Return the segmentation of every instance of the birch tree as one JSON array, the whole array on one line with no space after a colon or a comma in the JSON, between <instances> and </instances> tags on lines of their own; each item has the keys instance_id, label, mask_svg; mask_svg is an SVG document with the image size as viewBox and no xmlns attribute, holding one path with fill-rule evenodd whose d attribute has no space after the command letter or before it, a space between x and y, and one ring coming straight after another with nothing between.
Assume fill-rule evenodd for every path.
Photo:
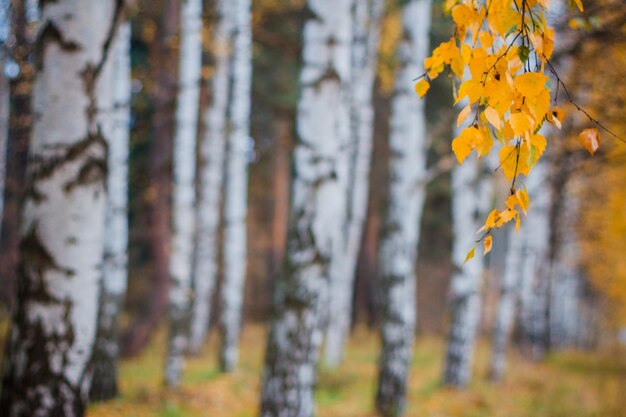
<instances>
[{"instance_id":1,"label":"birch tree","mask_svg":"<svg viewBox=\"0 0 626 417\"><path fill-rule=\"evenodd\" d=\"M130 23L124 22L120 26L111 51L110 64L113 68L112 105L112 116L106 128L110 131L107 144L108 148L106 227L104 239L104 256L100 294L97 335L92 360L94 373L89 399L99 401L113 398L118 394L117 381L117 362L119 358L119 349L117 320L121 309L127 285L128 241L128 172L131 83L130 72Z\"/></svg>"},{"instance_id":2,"label":"birch tree","mask_svg":"<svg viewBox=\"0 0 626 417\"><path fill-rule=\"evenodd\" d=\"M403 414L406 398L406 387L413 350L416 320L416 280L415 271L421 222L426 193L424 181L426 170L427 146L424 102L416 98L411 80L419 73L423 72L422 63L428 52L431 15L431 0L411 0L404 4L402 12L402 36L397 52L399 66L391 106L390 135L389 142L391 158L389 162L391 183L389 193L389 199L380 251L382 293L381 298L382 311L381 330L382 344L380 360L376 406L383 416L398 416Z\"/></svg>"},{"instance_id":3,"label":"birch tree","mask_svg":"<svg viewBox=\"0 0 626 417\"><path fill-rule=\"evenodd\" d=\"M199 148L201 164L200 169L200 184L196 215L197 229L193 276L194 294L190 331L190 350L197 353L206 337L210 319L211 299L218 272L218 239L226 137L227 113L230 94L230 82L232 47L232 12L234 1L220 0L217 3L217 18L214 43L215 71L210 82L211 102L203 116L204 132Z\"/></svg>"},{"instance_id":4,"label":"birch tree","mask_svg":"<svg viewBox=\"0 0 626 417\"><path fill-rule=\"evenodd\" d=\"M466 160L463 164L454 168L452 172L452 211L453 233L452 260L455 270L452 277L450 291L451 319L447 343L443 380L444 384L461 387L466 386L469 380L471 369L471 363L480 316L480 289L482 281L483 261L480 257L464 264L467 251L473 246L475 233L479 226L477 217L479 214L480 194L477 189L479 182L479 161L472 158Z\"/></svg>"},{"instance_id":5,"label":"birch tree","mask_svg":"<svg viewBox=\"0 0 626 417\"><path fill-rule=\"evenodd\" d=\"M202 25L202 0L183 0L181 16L181 47L179 65L179 83L175 124L173 166L172 249L169 268L170 277L168 350L165 373L165 383L169 386L177 386L180 381L184 355L188 345L194 234L195 179L197 126L199 110L199 93L201 70L202 41L201 37Z\"/></svg>"},{"instance_id":6,"label":"birch tree","mask_svg":"<svg viewBox=\"0 0 626 417\"><path fill-rule=\"evenodd\" d=\"M533 199L533 210L529 212L526 220L520 227L519 234L511 227L504 275L500 284L500 296L492 341L492 350L490 366L490 378L496 382L502 378L506 370L506 356L518 304L539 303L545 302L545 296L536 297L533 290L542 271L542 262L547 260L547 247L549 230L547 221L548 209L546 205L549 193L546 186L547 167L545 162L540 162L529 176L526 185L529 193ZM540 307L533 307L540 313L525 317L527 323L524 327L535 326L546 320L539 315L545 310Z\"/></svg>"},{"instance_id":7,"label":"birch tree","mask_svg":"<svg viewBox=\"0 0 626 417\"><path fill-rule=\"evenodd\" d=\"M42 29L35 48L40 58L34 90L34 111L37 116L34 122L28 167L28 187L22 215L18 297L8 340L0 402L0 413L7 417L63 415L69 417L84 415L91 379L89 363L95 337L105 218L106 129L101 129L109 116L101 110L110 108L111 75L107 65L121 7L120 2L109 0L60 0L42 3Z\"/></svg>"},{"instance_id":8,"label":"birch tree","mask_svg":"<svg viewBox=\"0 0 626 417\"><path fill-rule=\"evenodd\" d=\"M220 362L222 370L231 371L238 364L238 344L241 322L243 299L243 289L246 272L246 232L248 173L248 161L250 154L250 128L251 78L252 72L251 49L252 36L251 29L251 0L235 0L233 13L234 35L233 43L231 100L229 106L229 126L225 172L226 180L224 191L224 278L221 290L221 312L220 321L223 340L221 349Z\"/></svg>"},{"instance_id":9,"label":"birch tree","mask_svg":"<svg viewBox=\"0 0 626 417\"><path fill-rule=\"evenodd\" d=\"M327 365L334 367L340 363L349 329L352 315L352 298L357 259L362 239L364 224L367 212L369 177L372 149L374 113L372 99L376 68L379 33L384 4L383 0L354 1L353 10L353 33L351 57L351 105L350 114L351 132L349 178L346 192L348 196L344 229L346 236L345 248L333 256L331 266L330 315L333 319L329 320L326 335L325 357Z\"/></svg>"},{"instance_id":10,"label":"birch tree","mask_svg":"<svg viewBox=\"0 0 626 417\"><path fill-rule=\"evenodd\" d=\"M350 0L309 0L307 18L304 28L303 65L300 77L300 99L297 110L297 142L294 154L291 200L286 257L283 270L276 283L274 311L266 354L261 403L261 416L310 417L314 414L314 388L319 351L328 305L329 267L332 254L341 247L341 214L345 208L345 189L348 161L342 157L350 139L349 123L350 49L352 36Z\"/></svg>"}]
</instances>

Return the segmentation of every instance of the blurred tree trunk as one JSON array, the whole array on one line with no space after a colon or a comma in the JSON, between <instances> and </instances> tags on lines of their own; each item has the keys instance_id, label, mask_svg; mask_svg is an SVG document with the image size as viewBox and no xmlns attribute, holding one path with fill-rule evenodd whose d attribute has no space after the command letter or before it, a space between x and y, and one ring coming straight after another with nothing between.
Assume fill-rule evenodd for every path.
<instances>
[{"instance_id":1,"label":"blurred tree trunk","mask_svg":"<svg viewBox=\"0 0 626 417\"><path fill-rule=\"evenodd\" d=\"M150 294L146 298L146 304L142 307L142 311L125 333L122 340L122 355L126 357L137 355L147 344L167 310L169 282L168 271L169 255L170 217L169 205L171 178L170 174L171 142L173 134L174 97L176 96L176 54L174 50L175 40L179 25L179 0L165 0L162 20L158 24L156 36L150 43L149 56L154 81L153 98L154 109L151 116L152 131L149 160L150 166L149 172L151 184L148 193L149 242L152 270L152 282Z\"/></svg>"},{"instance_id":2,"label":"blurred tree trunk","mask_svg":"<svg viewBox=\"0 0 626 417\"><path fill-rule=\"evenodd\" d=\"M5 67L10 59L9 50L6 43L11 31L11 17L10 0L0 0L0 220L2 219L4 203L4 191L6 178L7 144L9 129L10 105L10 92L9 81L6 76L5 71ZM2 230L2 225L0 221L0 235Z\"/></svg>"},{"instance_id":3,"label":"blurred tree trunk","mask_svg":"<svg viewBox=\"0 0 626 417\"><path fill-rule=\"evenodd\" d=\"M233 51L231 71L231 100L229 108L229 126L225 172L224 205L224 278L221 289L221 312L220 319L222 338L220 357L220 366L223 371L231 371L238 365L238 345L242 313L244 284L246 275L246 262L247 238L246 233L248 178L248 161L251 153L250 120L252 63L251 56L251 0L235 0L233 14Z\"/></svg>"},{"instance_id":4,"label":"blurred tree trunk","mask_svg":"<svg viewBox=\"0 0 626 417\"><path fill-rule=\"evenodd\" d=\"M377 272L379 268L378 251L379 245L381 218L379 211L370 204L370 212L367 217L363 242L359 257L356 282L354 306L353 309L353 324L359 322L362 312L367 318L366 322L369 328L373 329L376 324L380 321L380 312L378 296L379 294L377 283Z\"/></svg>"},{"instance_id":5,"label":"blurred tree trunk","mask_svg":"<svg viewBox=\"0 0 626 417\"><path fill-rule=\"evenodd\" d=\"M324 322L328 309L329 266L333 253L341 248L341 214L345 208L345 192L348 164L345 150L350 142L349 116L351 21L351 0L310 0L307 4L306 22L304 27L303 66L300 77L301 93L297 111L297 143L294 153L291 201L286 256L283 271L276 281L274 312L267 348L261 402L261 416L310 417L314 414L314 385Z\"/></svg>"},{"instance_id":6,"label":"blurred tree trunk","mask_svg":"<svg viewBox=\"0 0 626 417\"><path fill-rule=\"evenodd\" d=\"M18 73L9 81L10 100L9 131L6 146L5 186L2 216L2 225L0 229L0 275L2 279L2 299L8 307L14 305L17 279L17 269L19 254L19 237L20 214L25 186L26 164L32 124L31 97L34 74L34 68L30 57L35 37L35 22L31 20L38 16L32 11L34 2L13 1L12 14L12 32L15 38L15 44L12 49L12 57L17 65L10 69Z\"/></svg>"},{"instance_id":7,"label":"blurred tree trunk","mask_svg":"<svg viewBox=\"0 0 626 417\"><path fill-rule=\"evenodd\" d=\"M272 153L272 188L273 194L272 217L272 227L268 269L270 276L275 276L279 274L284 256L287 232L287 219L289 211L289 186L290 160L292 137L292 121L289 115L283 112L278 114L275 120L274 135L275 144Z\"/></svg>"},{"instance_id":8,"label":"blurred tree trunk","mask_svg":"<svg viewBox=\"0 0 626 417\"><path fill-rule=\"evenodd\" d=\"M200 155L200 185L196 215L197 223L197 230L193 277L194 295L192 306L190 334L190 351L197 354L206 338L210 321L211 303L212 295L218 272L218 240L220 219L221 196L223 183L226 136L227 125L226 121L230 92L231 57L232 51L233 6L231 0L219 0L216 5L218 14L213 45L213 51L215 58L215 71L210 82L211 101L203 117L204 133L199 147Z\"/></svg>"},{"instance_id":9,"label":"blurred tree trunk","mask_svg":"<svg viewBox=\"0 0 626 417\"><path fill-rule=\"evenodd\" d=\"M548 325L549 276L549 261L548 252L550 231L552 226L549 220L549 211L551 198L550 191L546 185L548 176L547 167L541 163L533 168L533 173L528 180L528 191L532 201L533 207L525 220L524 230L525 246L521 269L519 328L522 350L535 361L543 358L547 349Z\"/></svg>"},{"instance_id":10,"label":"blurred tree trunk","mask_svg":"<svg viewBox=\"0 0 626 417\"><path fill-rule=\"evenodd\" d=\"M379 362L379 375L376 399L376 407L383 416L387 417L403 415L406 398L406 385L412 356L416 322L416 278L415 273L421 222L426 193L424 181L427 157L427 140L424 102L414 93L412 80L416 74L423 73L423 61L428 54L432 4L430 0L412 0L405 3L402 10L403 34L396 53L399 66L391 104L390 134L389 138L390 154L389 168L390 172L389 198L380 250L381 300L382 311L381 324L382 347Z\"/></svg>"},{"instance_id":11,"label":"blurred tree trunk","mask_svg":"<svg viewBox=\"0 0 626 417\"><path fill-rule=\"evenodd\" d=\"M472 359L480 317L480 296L483 268L483 259L480 254L468 262L464 264L467 252L474 246L474 237L481 218L481 211L479 207L481 195L479 188L480 183L479 162L472 156L459 166L455 166L452 172L452 206L453 228L454 237L452 255L455 271L452 278L450 291L451 301L451 319L448 337L443 380L444 384L459 387L466 387L470 377Z\"/></svg>"},{"instance_id":12,"label":"blurred tree trunk","mask_svg":"<svg viewBox=\"0 0 626 417\"><path fill-rule=\"evenodd\" d=\"M344 232L347 236L344 248L332 256L331 268L329 314L333 319L329 320L326 335L325 358L328 365L332 367L338 366L342 359L345 342L349 331L352 314L353 289L358 255L362 240L367 208L374 122L372 96L376 72L377 54L380 25L384 4L384 0L364 0L353 3L353 32L351 64L351 132L349 177L347 190L347 205Z\"/></svg>"},{"instance_id":13,"label":"blurred tree trunk","mask_svg":"<svg viewBox=\"0 0 626 417\"><path fill-rule=\"evenodd\" d=\"M128 271L128 170L131 81L130 50L131 33L129 22L120 23L117 35L110 53L113 77L112 98L112 110L113 114L108 127L108 154L106 224L104 240L104 257L100 287L100 297L96 341L92 358L94 372L90 395L91 401L101 401L116 397L118 393L117 378L117 363L119 359L118 318L126 291Z\"/></svg>"},{"instance_id":14,"label":"blurred tree trunk","mask_svg":"<svg viewBox=\"0 0 626 417\"><path fill-rule=\"evenodd\" d=\"M175 125L173 164L172 231L170 264L169 321L168 349L165 372L165 382L167 386L178 386L183 365L183 359L189 343L189 323L191 308L192 274L195 228L195 198L196 152L200 86L202 63L202 0L182 0L180 45L179 80Z\"/></svg>"},{"instance_id":15,"label":"blurred tree trunk","mask_svg":"<svg viewBox=\"0 0 626 417\"><path fill-rule=\"evenodd\" d=\"M9 338L0 404L0 414L9 417L62 415L68 417L84 415L92 374L89 361L95 340L99 285L103 252L106 193L105 188L107 141L105 125L110 121L112 79L108 63L122 3L111 0L59 0L51 3L44 3L42 13L42 31L37 41L36 50L40 59L34 91L34 112L40 116L35 120L28 164L28 184L23 214L21 233L18 297Z\"/></svg>"}]
</instances>

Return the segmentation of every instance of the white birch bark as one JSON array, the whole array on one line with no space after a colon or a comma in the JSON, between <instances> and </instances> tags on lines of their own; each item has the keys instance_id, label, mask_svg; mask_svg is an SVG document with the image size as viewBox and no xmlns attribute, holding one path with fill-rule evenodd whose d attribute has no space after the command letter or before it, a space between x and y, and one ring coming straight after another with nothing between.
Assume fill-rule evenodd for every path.
<instances>
[{"instance_id":1,"label":"white birch bark","mask_svg":"<svg viewBox=\"0 0 626 417\"><path fill-rule=\"evenodd\" d=\"M232 371L238 363L238 345L241 322L245 275L246 277L246 251L247 239L246 232L248 177L248 163L251 145L249 122L250 116L252 63L251 58L251 0L236 0L233 13L234 27L232 70L232 96L229 108L230 118L225 171L224 206L224 278L221 290L221 321L222 343L220 355L220 363L222 371Z\"/></svg>"},{"instance_id":2,"label":"white birch bark","mask_svg":"<svg viewBox=\"0 0 626 417\"><path fill-rule=\"evenodd\" d=\"M350 104L350 88L351 0L308 0L307 20L304 27L303 66L300 78L301 97L297 109L297 143L294 153L291 201L286 258L282 274L276 281L274 312L266 355L261 405L261 417L311 417L314 413L314 388L319 350L324 326L323 319L328 313L329 264L333 253L342 247L341 214L345 209L345 186L347 179L348 161L343 157L350 140L349 118Z\"/></svg>"},{"instance_id":3,"label":"white birch bark","mask_svg":"<svg viewBox=\"0 0 626 417\"><path fill-rule=\"evenodd\" d=\"M202 0L183 0L181 16L181 43L179 63L179 81L175 124L173 166L172 247L170 262L169 328L168 349L165 372L165 382L167 386L178 386L183 365L184 355L188 345L190 305L191 301L194 230L196 145L200 87L202 47L201 43L202 19Z\"/></svg>"},{"instance_id":4,"label":"white birch bark","mask_svg":"<svg viewBox=\"0 0 626 417\"><path fill-rule=\"evenodd\" d=\"M376 68L380 25L384 4L384 0L362 0L353 3L353 33L351 57L351 123L350 168L347 192L348 198L344 230L347 236L345 248L334 256L331 263L330 318L326 334L325 358L327 366L336 367L342 360L345 341L348 335L352 313L353 288L357 259L363 234L364 223L367 213L368 191L372 149L374 113L372 99Z\"/></svg>"},{"instance_id":5,"label":"white birch bark","mask_svg":"<svg viewBox=\"0 0 626 417\"><path fill-rule=\"evenodd\" d=\"M7 139L8 141L9 125L10 98L9 81L5 74L5 67L9 55L6 43L10 33L10 0L0 0L0 234L1 232L4 204L4 192L6 177Z\"/></svg>"},{"instance_id":6,"label":"white birch bark","mask_svg":"<svg viewBox=\"0 0 626 417\"><path fill-rule=\"evenodd\" d=\"M401 415L405 409L407 379L412 356L416 321L416 279L415 272L421 221L426 193L423 182L426 171L427 153L427 141L425 111L425 103L414 94L412 78L423 72L423 62L428 53L432 2L428 0L412 0L405 3L402 13L403 34L397 52L399 66L391 106L390 133L390 183L389 199L380 251L381 273L381 303L382 307L381 328L382 342L376 403L377 408L384 417Z\"/></svg>"},{"instance_id":7,"label":"white birch bark","mask_svg":"<svg viewBox=\"0 0 626 417\"><path fill-rule=\"evenodd\" d=\"M447 346L443 382L447 385L462 387L466 386L469 380L477 330L480 318L480 293L483 270L483 258L479 254L469 262L463 264L467 253L474 245L475 233L479 226L479 221L482 220L480 207L482 194L479 189L480 182L479 163L474 156L470 156L459 166L455 166L452 172L452 210L453 236L452 259L455 271L452 277L450 290L451 318Z\"/></svg>"},{"instance_id":8,"label":"white birch bark","mask_svg":"<svg viewBox=\"0 0 626 417\"><path fill-rule=\"evenodd\" d=\"M107 131L104 127L111 116L102 109L110 109L111 74L108 69L109 50L116 31L119 3L112 0L59 0L43 4L41 31L36 47L40 58L33 95L35 117L28 166L28 186L22 215L20 275L17 308L14 312L6 357L0 406L0 414L9 417L62 415L68 417L83 416L91 381L89 362L95 339L105 220L105 187Z\"/></svg>"},{"instance_id":9,"label":"white birch bark","mask_svg":"<svg viewBox=\"0 0 626 417\"><path fill-rule=\"evenodd\" d=\"M131 38L130 23L124 22L120 26L111 51L111 60L113 81L112 92L112 113L108 143L106 226L104 241L104 257L100 295L97 335L93 358L94 377L90 394L90 400L105 400L117 396L117 362L119 358L119 350L117 321L122 305L127 286L128 238L128 164L131 86L130 45Z\"/></svg>"},{"instance_id":10,"label":"white birch bark","mask_svg":"<svg viewBox=\"0 0 626 417\"><path fill-rule=\"evenodd\" d=\"M218 14L214 42L215 72L210 82L211 101L203 117L204 132L199 148L201 165L199 176L200 186L196 213L197 229L193 276L194 294L190 332L190 351L197 353L205 340L210 320L211 299L218 273L218 236L220 221L221 193L223 180L226 137L226 121L230 92L231 57L232 53L233 2L229 0L219 0L216 5Z\"/></svg>"}]
</instances>

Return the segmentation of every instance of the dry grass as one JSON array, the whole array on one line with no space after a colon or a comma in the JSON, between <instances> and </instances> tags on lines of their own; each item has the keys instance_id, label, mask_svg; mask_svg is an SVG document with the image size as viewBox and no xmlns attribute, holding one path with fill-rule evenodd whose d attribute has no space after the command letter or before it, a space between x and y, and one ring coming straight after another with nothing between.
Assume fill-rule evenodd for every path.
<instances>
[{"instance_id":1,"label":"dry grass","mask_svg":"<svg viewBox=\"0 0 626 417\"><path fill-rule=\"evenodd\" d=\"M442 417L488 417L626 417L626 351L593 355L574 352L561 353L550 358L543 364L530 364L514 354L506 381L496 387L485 379L489 351L486 345L479 346L475 368L475 378L469 389L462 392L442 388L439 382L443 348L442 341L435 339L418 339L412 369L407 416ZM257 409L263 350L265 339L263 330L258 327L248 327L243 334L241 367L235 372L225 375L218 373L215 355L217 343L214 335L202 354L189 360L185 374L183 387L177 391L162 390L163 336L159 338L141 357L123 363L121 367L121 398L111 402L91 406L88 417L190 417L201 416L222 417L252 417L257 415ZM378 346L375 334L360 330L353 335L348 348L347 359L340 369L333 371L322 368L319 379L317 398L319 417L373 417L372 402L375 385L377 353Z\"/></svg>"}]
</instances>

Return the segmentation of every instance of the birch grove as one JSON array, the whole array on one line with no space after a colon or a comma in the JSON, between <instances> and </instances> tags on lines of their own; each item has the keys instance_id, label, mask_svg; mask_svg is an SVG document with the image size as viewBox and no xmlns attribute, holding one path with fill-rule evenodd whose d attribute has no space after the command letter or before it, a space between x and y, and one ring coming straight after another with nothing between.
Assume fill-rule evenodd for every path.
<instances>
[{"instance_id":1,"label":"birch grove","mask_svg":"<svg viewBox=\"0 0 626 417\"><path fill-rule=\"evenodd\" d=\"M202 0L182 0L179 70L179 85L177 99L173 153L173 195L172 218L172 246L169 270L171 278L169 301L169 322L168 349L165 373L165 383L169 386L179 386L184 356L188 346L189 328L189 317L191 301L193 248L195 232L194 210L195 206L196 143L198 122L202 48Z\"/></svg>"},{"instance_id":2,"label":"birch grove","mask_svg":"<svg viewBox=\"0 0 626 417\"><path fill-rule=\"evenodd\" d=\"M402 11L402 36L397 52L399 66L391 103L390 133L389 142L391 154L389 163L390 179L389 199L380 251L381 298L382 304L381 335L382 341L376 402L377 409L385 417L402 415L405 407L407 381L413 350L416 320L416 263L421 221L426 194L425 182L427 149L426 123L424 103L415 95L411 81L416 74L423 72L423 61L429 50L428 35L430 28L432 2L428 0L412 0L404 4Z\"/></svg>"},{"instance_id":3,"label":"birch grove","mask_svg":"<svg viewBox=\"0 0 626 417\"><path fill-rule=\"evenodd\" d=\"M221 312L220 321L223 340L221 349L220 362L223 371L232 371L238 363L238 343L242 317L244 284L246 273L246 250L247 240L246 233L248 178L248 162L250 155L250 110L252 73L251 44L252 40L251 25L251 0L235 0L233 7L233 31L231 75L231 100L229 104L229 115L224 194L224 278L221 290Z\"/></svg>"},{"instance_id":4,"label":"birch grove","mask_svg":"<svg viewBox=\"0 0 626 417\"><path fill-rule=\"evenodd\" d=\"M9 417L44 415L83 416L91 382L90 357L95 338L105 219L105 187L107 130L101 128L112 115L101 110L110 108L112 80L110 66L112 40L115 36L120 9L118 2L106 0L60 0L42 4L42 24L36 47L41 58L34 88L34 110L39 116L34 122L28 166L28 191L22 214L21 250L17 307L13 316L5 362L0 408L2 415Z\"/></svg>"},{"instance_id":5,"label":"birch grove","mask_svg":"<svg viewBox=\"0 0 626 417\"><path fill-rule=\"evenodd\" d=\"M341 247L341 218L337 215L345 209L345 188L348 162L344 157L350 138L350 47L352 39L351 14L351 0L308 0L303 40L303 64L300 76L300 98L297 109L297 142L294 157L286 257L283 269L275 284L275 302L266 354L261 400L261 416L310 417L314 414L314 389L319 352L327 307L330 267L333 252Z\"/></svg>"},{"instance_id":6,"label":"birch grove","mask_svg":"<svg viewBox=\"0 0 626 417\"><path fill-rule=\"evenodd\" d=\"M233 1L219 0L216 4L217 17L214 41L215 71L210 81L211 102L204 112L203 119L204 134L199 147L201 161L199 178L200 184L196 215L197 223L197 231L193 273L194 297L192 308L190 335L190 351L198 352L206 337L210 319L211 299L218 272L218 236L220 220L221 195L223 179L226 136L227 112L230 93L229 75L231 70L233 11Z\"/></svg>"},{"instance_id":7,"label":"birch grove","mask_svg":"<svg viewBox=\"0 0 626 417\"><path fill-rule=\"evenodd\" d=\"M130 45L131 35L129 22L124 22L120 26L116 37L112 44L110 62L113 80L109 126L105 127L108 131L107 192L104 244L104 256L101 281L96 343L92 360L94 373L90 396L91 400L106 400L114 397L118 394L117 375L117 363L119 359L118 320L127 286L128 265L128 172L131 76L130 59Z\"/></svg>"},{"instance_id":8,"label":"birch grove","mask_svg":"<svg viewBox=\"0 0 626 417\"><path fill-rule=\"evenodd\" d=\"M349 149L350 166L349 177L346 191L347 195L346 217L343 229L346 236L345 247L333 256L331 263L330 296L330 315L333 319L328 321L326 332L325 359L328 366L335 367L341 362L345 343L349 331L352 314L352 304L354 281L358 254L361 243L367 210L369 179L372 149L374 113L372 100L376 69L380 26L384 5L383 0L367 0L353 3L353 26L351 60L351 104L350 113L351 141Z\"/></svg>"}]
</instances>

